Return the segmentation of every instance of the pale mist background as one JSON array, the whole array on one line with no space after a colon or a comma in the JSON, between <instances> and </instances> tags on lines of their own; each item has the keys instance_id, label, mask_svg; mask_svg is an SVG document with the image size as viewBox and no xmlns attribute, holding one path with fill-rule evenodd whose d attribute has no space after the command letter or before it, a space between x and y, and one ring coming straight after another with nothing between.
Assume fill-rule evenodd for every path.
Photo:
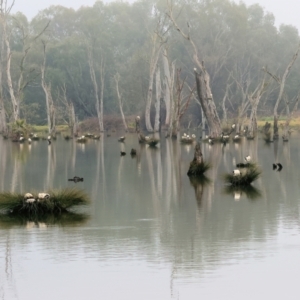
<instances>
[{"instance_id":1,"label":"pale mist background","mask_svg":"<svg viewBox=\"0 0 300 300\"><path fill-rule=\"evenodd\" d=\"M253 0L244 0L243 2L249 5L256 3L259 3L267 11L273 13L276 19L276 25L278 26L283 23L288 25L292 25L300 29L300 20L299 16L300 8L300 0L259 0L261 1ZM82 6L91 6L97 1L93 0L15 0L13 12L21 11L30 19L36 15L39 11L44 9L52 5L61 5L65 7L71 7L77 9ZM135 0L122 1L131 3ZM106 3L110 2L110 0L102 0ZM234 1L239 2L238 0Z\"/></svg>"}]
</instances>

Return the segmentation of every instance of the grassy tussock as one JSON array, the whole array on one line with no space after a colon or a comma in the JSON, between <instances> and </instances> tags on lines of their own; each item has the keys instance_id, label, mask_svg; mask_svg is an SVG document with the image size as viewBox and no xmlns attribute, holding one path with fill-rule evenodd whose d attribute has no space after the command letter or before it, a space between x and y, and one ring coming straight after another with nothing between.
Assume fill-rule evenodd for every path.
<instances>
[{"instance_id":1,"label":"grassy tussock","mask_svg":"<svg viewBox=\"0 0 300 300\"><path fill-rule=\"evenodd\" d=\"M199 163L195 160L193 160L190 164L190 166L187 175L190 176L201 176L211 167L210 163L206 162L202 161L204 162Z\"/></svg>"},{"instance_id":2,"label":"grassy tussock","mask_svg":"<svg viewBox=\"0 0 300 300\"><path fill-rule=\"evenodd\" d=\"M68 211L71 207L81 205L86 205L90 202L87 196L83 191L73 188L74 189L68 189L70 188L59 191L49 191L50 197L49 199L42 200L36 201L32 203L27 203L25 199L23 194L11 193L5 192L0 194L0 210L4 212L12 214L29 215L59 214ZM37 194L33 194L34 199L37 199Z\"/></svg>"},{"instance_id":3,"label":"grassy tussock","mask_svg":"<svg viewBox=\"0 0 300 300\"><path fill-rule=\"evenodd\" d=\"M254 167L247 168L246 170L241 170L241 174L239 175L229 174L225 174L224 177L225 182L235 186L245 186L249 185L254 181L259 178L259 177L261 173L260 169L256 166L252 166Z\"/></svg>"}]
</instances>

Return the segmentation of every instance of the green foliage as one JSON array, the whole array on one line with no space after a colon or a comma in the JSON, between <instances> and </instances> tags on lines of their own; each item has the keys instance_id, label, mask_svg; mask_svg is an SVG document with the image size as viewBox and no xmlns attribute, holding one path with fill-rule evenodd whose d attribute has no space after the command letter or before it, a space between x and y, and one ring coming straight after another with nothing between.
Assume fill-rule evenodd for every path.
<instances>
[{"instance_id":1,"label":"green foliage","mask_svg":"<svg viewBox=\"0 0 300 300\"><path fill-rule=\"evenodd\" d=\"M10 127L12 135L14 138L18 138L22 135L25 137L27 137L31 131L32 127L26 123L26 120L22 119L18 119L20 120L16 120L15 122L10 124Z\"/></svg>"},{"instance_id":2,"label":"green foliage","mask_svg":"<svg viewBox=\"0 0 300 300\"><path fill-rule=\"evenodd\" d=\"M45 96L41 88L39 72L43 57L41 40L47 41L46 76L47 83L51 83L52 94L56 107L65 108L59 98L65 85L67 99L74 104L76 115L80 120L96 116L94 95L87 56L87 46L92 49L95 73L99 83L101 59L104 63L104 114L118 114L119 110L113 77L118 72L120 76L119 86L123 101L124 114L137 114L144 110L146 97L148 90L149 63L151 55L151 41L157 24L165 15L167 9L165 0L143 0L132 3L115 1L108 4L98 1L91 7L82 7L76 10L58 6L52 6L39 12L37 16L30 21L21 13L8 18L8 30L11 34L10 39L13 53L11 68L13 82L17 83L20 75L20 64L25 48L31 46L23 66L24 78L29 81L22 96L21 117L34 124L44 125L47 121L45 111ZM241 103L242 95L239 85L248 84L248 93L254 90L262 75L261 68L267 65L269 70L280 76L295 52L300 37L295 27L283 24L277 30L273 14L268 13L258 4L247 6L242 2L218 0L206 1L180 1L173 1L174 16L178 16L176 21L185 33L189 32L198 49L199 59L204 61L211 78L211 85L217 109L221 111L221 105L227 84L231 82L229 98L232 105L228 107L228 114L237 115ZM182 68L182 74L190 86L194 86L194 78L192 70L195 66L191 58L193 53L190 43L184 40L177 30L171 28L166 35L170 63L176 60L176 66ZM297 60L287 81L285 92L291 100L298 92L298 79L300 75L300 64ZM270 111L276 100L276 92L264 94L264 109ZM8 91L4 89L7 112L11 111ZM51 19L48 29L38 39L34 38L44 27ZM189 113L199 119L197 109L191 109ZM23 44L21 27L26 35L25 45ZM158 66L163 70L161 59Z\"/></svg>"}]
</instances>

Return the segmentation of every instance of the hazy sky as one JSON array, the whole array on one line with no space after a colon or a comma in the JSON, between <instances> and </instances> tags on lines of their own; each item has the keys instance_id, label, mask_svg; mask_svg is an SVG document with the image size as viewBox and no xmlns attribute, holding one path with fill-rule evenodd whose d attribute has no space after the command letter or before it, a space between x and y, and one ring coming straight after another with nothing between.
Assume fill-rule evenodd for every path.
<instances>
[{"instance_id":1,"label":"hazy sky","mask_svg":"<svg viewBox=\"0 0 300 300\"><path fill-rule=\"evenodd\" d=\"M274 13L276 20L276 26L282 23L294 25L300 30L300 20L299 16L300 12L300 0L243 0L248 5L258 3L262 6L268 11ZM92 6L96 0L15 0L15 4L13 12L20 11L24 13L30 19L37 14L39 10L43 10L51 5L61 5L67 7L73 7L75 10L82 6ZM123 2L132 2L135 0L127 0ZM111 0L105 0L102 2L108 2ZM239 0L234 1L239 2Z\"/></svg>"}]
</instances>

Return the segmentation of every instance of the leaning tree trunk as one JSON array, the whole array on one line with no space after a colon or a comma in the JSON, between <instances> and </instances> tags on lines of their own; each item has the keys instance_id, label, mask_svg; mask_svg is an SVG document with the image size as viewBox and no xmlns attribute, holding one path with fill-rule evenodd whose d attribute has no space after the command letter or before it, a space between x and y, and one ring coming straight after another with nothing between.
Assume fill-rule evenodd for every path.
<instances>
[{"instance_id":1,"label":"leaning tree trunk","mask_svg":"<svg viewBox=\"0 0 300 300\"><path fill-rule=\"evenodd\" d=\"M187 34L183 32L182 28L180 28L173 17L172 6L169 2L168 7L167 15L175 28L182 36L193 48L193 53L192 57L197 66L201 71L201 75L195 69L195 73L197 88L198 96L206 118L209 128L211 137L219 137L222 131L221 124L216 108L211 90L210 83L210 77L204 65L204 62L200 60L197 47L190 34L190 27L188 24L188 32Z\"/></svg>"},{"instance_id":2,"label":"leaning tree trunk","mask_svg":"<svg viewBox=\"0 0 300 300\"><path fill-rule=\"evenodd\" d=\"M263 78L262 82L259 84L253 93L248 95L249 103L250 103L252 107L251 109L250 122L247 134L247 138L252 139L255 137L257 130L257 110L260 100L268 85L269 84L265 82L265 78Z\"/></svg>"},{"instance_id":3,"label":"leaning tree trunk","mask_svg":"<svg viewBox=\"0 0 300 300\"><path fill-rule=\"evenodd\" d=\"M212 94L209 85L208 86L209 80L208 74L205 69L205 72L201 71L201 74L198 73L196 69L194 71L195 75L197 90L198 97L206 119L208 124L209 130L209 135L212 137L219 137L222 131L221 126L220 120L218 116L215 104L213 101Z\"/></svg>"}]
</instances>

